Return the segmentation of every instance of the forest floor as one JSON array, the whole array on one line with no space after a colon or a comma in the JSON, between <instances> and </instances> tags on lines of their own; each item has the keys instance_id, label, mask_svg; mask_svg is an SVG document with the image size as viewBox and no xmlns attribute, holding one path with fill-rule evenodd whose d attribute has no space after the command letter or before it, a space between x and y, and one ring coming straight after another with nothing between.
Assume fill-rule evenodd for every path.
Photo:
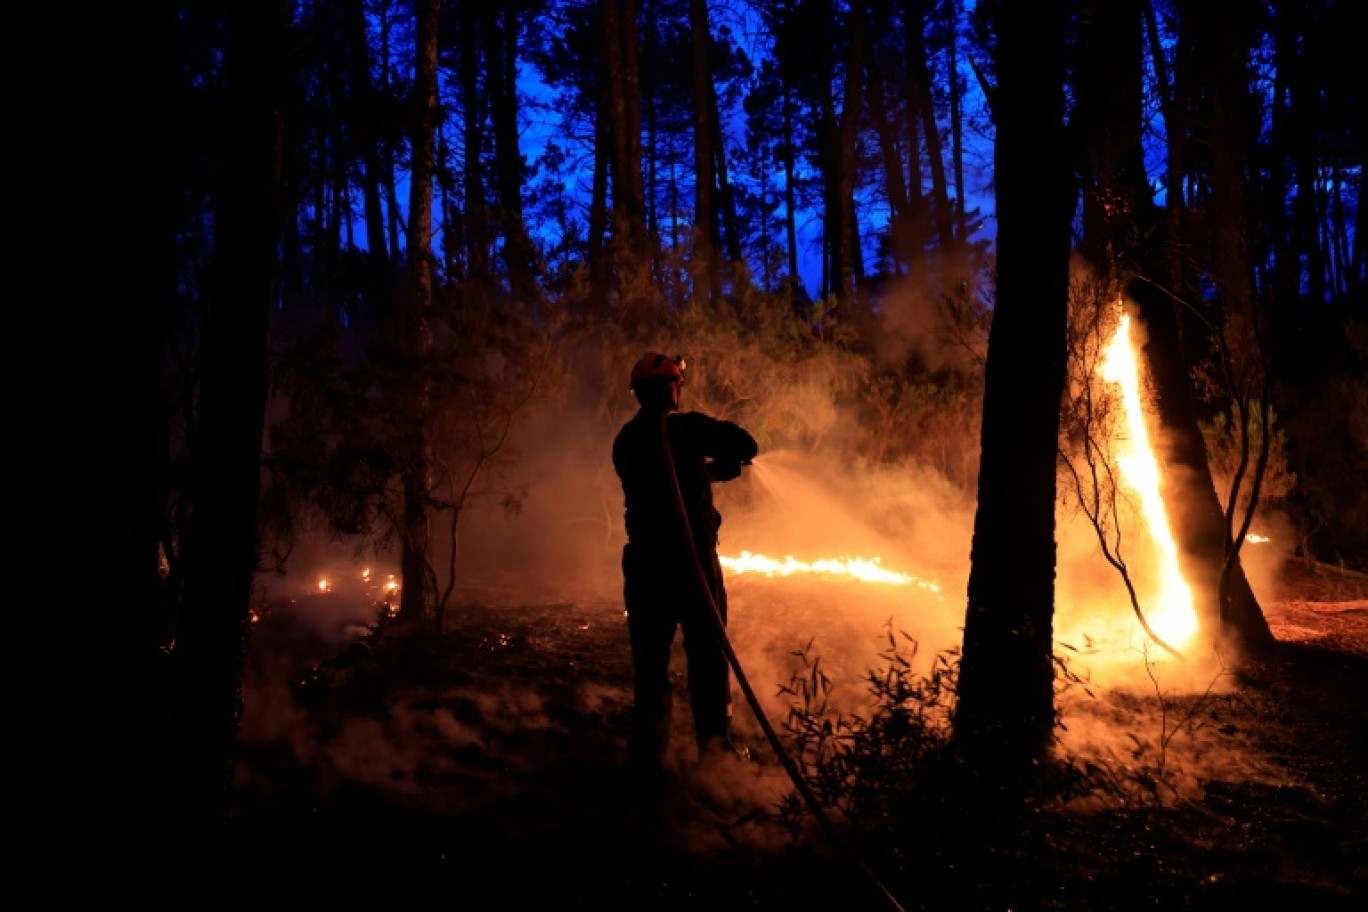
<instances>
[{"instance_id":1,"label":"forest floor","mask_svg":"<svg viewBox=\"0 0 1368 912\"><path fill-rule=\"evenodd\" d=\"M1096 700L1125 705L1134 723L1158 731L1172 751L1145 754L1145 774L1158 783L1151 794L1039 809L992 843L968 837L950 813L896 822L897 840L849 838L854 857L812 825L786 828L777 808L793 786L755 725L742 727L753 757L700 764L682 748L663 790L646 790L626 772L626 736L630 705L630 661L621 607L611 599L461 605L443 640L371 636L313 667L287 612L262 619L254 639L224 859L242 898L329 904L476 909L800 910L811 909L1083 910L1285 908L1291 910L1368 909L1368 578L1321 565L1289 561L1277 591L1262 607L1279 644L1268 658L1243 670L1224 692L1168 701L1159 694L1098 692ZM1184 752L1175 716L1203 734ZM675 727L682 743L688 714L682 678Z\"/></svg>"}]
</instances>

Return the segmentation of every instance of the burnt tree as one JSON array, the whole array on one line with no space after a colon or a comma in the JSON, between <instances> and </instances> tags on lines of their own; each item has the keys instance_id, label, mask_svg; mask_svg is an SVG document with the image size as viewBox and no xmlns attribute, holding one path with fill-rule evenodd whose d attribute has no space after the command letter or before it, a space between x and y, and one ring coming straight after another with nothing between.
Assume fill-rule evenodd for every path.
<instances>
[{"instance_id":1,"label":"burnt tree","mask_svg":"<svg viewBox=\"0 0 1368 912\"><path fill-rule=\"evenodd\" d=\"M1164 431L1157 454L1166 465L1164 493L1184 575L1192 585L1199 619L1218 644L1255 655L1273 643L1271 631L1243 570L1211 470L1200 424L1203 413L1190 377L1209 344L1223 349L1231 341L1239 342L1241 384L1263 375L1247 314L1254 292L1248 275L1246 220L1228 193L1212 194L1211 212L1192 212L1180 190L1185 181L1204 182L1208 168L1190 165L1230 143L1249 145L1231 132L1215 143L1194 128L1199 122L1219 128L1223 120L1181 101L1218 93L1217 106L1238 110L1241 88L1228 85L1229 76L1194 72L1190 66L1177 66L1170 80L1147 3L1097 4L1090 76L1080 84L1101 88L1081 94L1086 132L1083 160L1091 166L1085 221L1091 223L1095 264L1104 243L1118 273L1118 283L1136 309L1145 333L1143 352L1154 387L1156 409ZM1165 209L1156 206L1141 161L1140 35L1141 28L1148 28L1169 142ZM1233 223L1219 230L1219 243L1201 243L1198 248L1224 248L1220 307L1229 313L1232 332L1212 336L1207 328L1225 323L1220 309L1202 301L1201 279L1177 252L1194 247L1196 227L1214 221ZM1237 57L1226 36L1229 11L1214 8L1184 25L1189 46L1178 62L1213 39ZM1237 181L1230 152L1221 152L1210 176L1227 189ZM1238 80L1246 71L1237 59L1226 59ZM1231 399L1249 399L1231 384ZM1117 61L1129 61L1121 73Z\"/></svg>"}]
</instances>

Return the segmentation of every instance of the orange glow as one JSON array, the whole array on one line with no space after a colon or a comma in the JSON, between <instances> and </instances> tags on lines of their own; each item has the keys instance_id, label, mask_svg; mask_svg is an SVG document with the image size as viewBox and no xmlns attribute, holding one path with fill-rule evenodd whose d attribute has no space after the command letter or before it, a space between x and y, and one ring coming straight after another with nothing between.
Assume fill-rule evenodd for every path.
<instances>
[{"instance_id":1,"label":"orange glow","mask_svg":"<svg viewBox=\"0 0 1368 912\"><path fill-rule=\"evenodd\" d=\"M888 570L880 566L880 558L828 558L806 563L787 555L782 561L743 550L738 557L719 556L719 563L734 575L756 573L771 577L799 574L809 574L827 576L842 576L864 582L873 582L900 585L914 585L939 593L939 585L907 574Z\"/></svg>"},{"instance_id":2,"label":"orange glow","mask_svg":"<svg viewBox=\"0 0 1368 912\"><path fill-rule=\"evenodd\" d=\"M1159 575L1154 603L1146 607L1146 618L1156 634L1175 645L1182 644L1196 632L1197 623L1191 590L1178 568L1177 549L1160 492L1159 468L1149 440L1140 391L1140 376L1130 332L1130 317L1123 312L1116 332L1104 351L1101 377L1119 386L1128 435L1118 441L1118 460L1122 477L1139 499L1149 532L1160 554Z\"/></svg>"}]
</instances>

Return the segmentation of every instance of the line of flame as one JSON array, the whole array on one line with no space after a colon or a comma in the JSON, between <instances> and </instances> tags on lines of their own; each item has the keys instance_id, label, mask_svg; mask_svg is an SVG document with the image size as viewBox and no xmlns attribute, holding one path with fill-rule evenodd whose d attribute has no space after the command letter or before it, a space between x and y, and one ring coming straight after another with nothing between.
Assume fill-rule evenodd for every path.
<instances>
[{"instance_id":1,"label":"line of flame","mask_svg":"<svg viewBox=\"0 0 1368 912\"><path fill-rule=\"evenodd\" d=\"M880 566L880 558L829 558L806 562L787 555L782 561L743 550L738 557L719 556L719 563L734 574L756 573L771 577L804 574L846 576L865 582L875 582L899 585L914 585L939 593L939 585L907 574L888 570Z\"/></svg>"},{"instance_id":2,"label":"line of flame","mask_svg":"<svg viewBox=\"0 0 1368 912\"><path fill-rule=\"evenodd\" d=\"M1170 642L1181 643L1195 633L1197 625L1191 590L1178 568L1177 549L1160 492L1158 464L1149 441L1140 395L1139 371L1130 334L1130 316L1123 312L1115 334L1105 349L1101 372L1102 379L1119 384L1129 438L1119 441L1118 461L1124 478L1139 497L1149 531L1160 552L1160 561L1157 604L1147 614L1148 621L1155 632Z\"/></svg>"}]
</instances>

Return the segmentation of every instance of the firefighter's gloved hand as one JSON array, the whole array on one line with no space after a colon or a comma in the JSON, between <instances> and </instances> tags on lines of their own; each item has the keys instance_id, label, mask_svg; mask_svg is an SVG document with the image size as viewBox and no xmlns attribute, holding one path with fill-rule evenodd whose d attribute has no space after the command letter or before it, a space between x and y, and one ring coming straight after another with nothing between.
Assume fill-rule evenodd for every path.
<instances>
[{"instance_id":1,"label":"firefighter's gloved hand","mask_svg":"<svg viewBox=\"0 0 1368 912\"><path fill-rule=\"evenodd\" d=\"M728 481L736 478L740 475L742 465L739 461L719 459L713 459L708 465L708 473L711 480L716 481Z\"/></svg>"}]
</instances>

